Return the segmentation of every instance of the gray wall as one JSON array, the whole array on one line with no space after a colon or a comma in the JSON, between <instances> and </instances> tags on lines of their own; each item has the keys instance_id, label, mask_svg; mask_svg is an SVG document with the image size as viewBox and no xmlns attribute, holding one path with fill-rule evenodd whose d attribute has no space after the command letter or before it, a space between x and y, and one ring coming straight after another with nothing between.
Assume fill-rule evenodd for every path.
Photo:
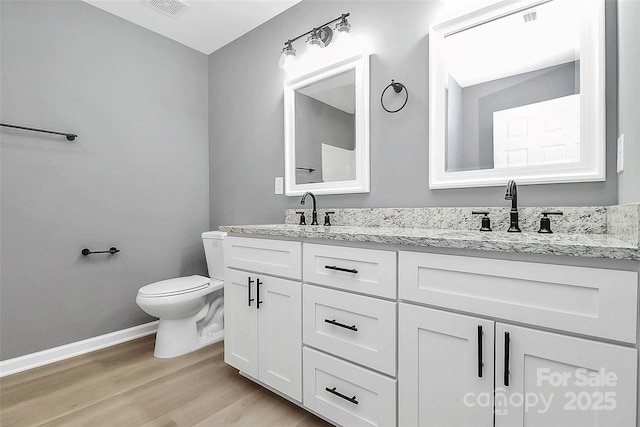
<instances>
[{"instance_id":1,"label":"gray wall","mask_svg":"<svg viewBox=\"0 0 640 427\"><path fill-rule=\"evenodd\" d=\"M138 288L150 282L188 274L207 274L200 233L208 228L208 141L207 56L78 1L1 1L1 121L76 133L80 136L73 144L62 137L1 129L1 303L0 310L1 360L115 331L153 320L134 304ZM84 258L79 254L83 246L100 251L113 245L123 250L114 256L96 255Z\"/></svg>"},{"instance_id":2,"label":"gray wall","mask_svg":"<svg viewBox=\"0 0 640 427\"><path fill-rule=\"evenodd\" d=\"M452 76L448 75L448 83L445 91L446 115L446 133L445 137L446 145L445 160L446 169L451 171L464 170L469 164L474 165L478 165L478 150L479 144L474 144L468 147L463 146L462 130L463 131L462 121L463 119L462 96L462 88Z\"/></svg>"},{"instance_id":3,"label":"gray wall","mask_svg":"<svg viewBox=\"0 0 640 427\"><path fill-rule=\"evenodd\" d=\"M618 24L619 28L618 39L618 107L619 111L618 132L625 135L625 159L624 172L619 175L619 203L626 203L640 202L640 55L638 55L638 48L640 44L640 2L636 0L618 0Z\"/></svg>"},{"instance_id":4,"label":"gray wall","mask_svg":"<svg viewBox=\"0 0 640 427\"><path fill-rule=\"evenodd\" d=\"M210 225L283 222L283 209L299 207L299 198L274 195L273 179L284 174L283 145L283 82L287 76L277 67L278 56L285 41L345 12L350 12L353 32L367 41L371 48L371 190L370 194L322 196L318 198L319 207L392 207L506 205L503 188L494 187L473 189L428 190L428 26L437 20L441 5L438 1L347 1L333 2L305 0L237 40L210 55L210 140L211 170ZM606 182L521 186L519 201L523 206L550 205L608 205L617 203L617 177L615 172L616 98L615 8L608 4L608 25L615 31L608 33L607 118L607 178ZM409 103L397 114L385 113L379 102L380 94L392 79L405 84L410 94Z\"/></svg>"}]
</instances>

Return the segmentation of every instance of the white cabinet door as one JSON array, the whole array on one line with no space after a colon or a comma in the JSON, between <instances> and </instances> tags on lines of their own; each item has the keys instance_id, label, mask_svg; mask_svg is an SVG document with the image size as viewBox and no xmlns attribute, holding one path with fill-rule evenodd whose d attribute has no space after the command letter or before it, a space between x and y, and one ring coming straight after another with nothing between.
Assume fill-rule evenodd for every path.
<instances>
[{"instance_id":1,"label":"white cabinet door","mask_svg":"<svg viewBox=\"0 0 640 427\"><path fill-rule=\"evenodd\" d=\"M507 426L547 427L636 426L636 414L637 396L636 389L637 353L635 349L497 323L496 328L495 404L496 408L495 423L496 427Z\"/></svg>"},{"instance_id":2,"label":"white cabinet door","mask_svg":"<svg viewBox=\"0 0 640 427\"><path fill-rule=\"evenodd\" d=\"M299 401L302 399L302 370L301 283L227 268L225 280L225 362L272 387L278 391Z\"/></svg>"},{"instance_id":3,"label":"white cabinet door","mask_svg":"<svg viewBox=\"0 0 640 427\"><path fill-rule=\"evenodd\" d=\"M302 283L260 275L256 281L258 292L255 297L261 303L257 306L258 318L259 370L259 379L275 389L299 401L302 400L302 306L301 295Z\"/></svg>"},{"instance_id":4,"label":"white cabinet door","mask_svg":"<svg viewBox=\"0 0 640 427\"><path fill-rule=\"evenodd\" d=\"M494 351L494 322L476 318L401 303L399 310L399 347L398 379L399 389L399 426L461 426L492 427L493 421Z\"/></svg>"},{"instance_id":5,"label":"white cabinet door","mask_svg":"<svg viewBox=\"0 0 640 427\"><path fill-rule=\"evenodd\" d=\"M257 275L227 268L225 272L224 299L225 315L225 336L224 340L225 362L254 377L258 377L258 352L257 315L255 295L255 286Z\"/></svg>"}]
</instances>

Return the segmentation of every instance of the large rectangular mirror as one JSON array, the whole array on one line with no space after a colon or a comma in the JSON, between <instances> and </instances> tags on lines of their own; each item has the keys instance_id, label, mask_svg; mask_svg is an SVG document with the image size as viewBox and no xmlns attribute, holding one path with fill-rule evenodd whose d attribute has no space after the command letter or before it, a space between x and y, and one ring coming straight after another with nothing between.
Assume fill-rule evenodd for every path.
<instances>
[{"instance_id":1,"label":"large rectangular mirror","mask_svg":"<svg viewBox=\"0 0 640 427\"><path fill-rule=\"evenodd\" d=\"M284 87L285 115L285 187L287 196L296 196L308 191L320 194L360 193L369 191L369 146L368 55L357 55L287 81Z\"/></svg>"},{"instance_id":2,"label":"large rectangular mirror","mask_svg":"<svg viewBox=\"0 0 640 427\"><path fill-rule=\"evenodd\" d=\"M519 184L589 181L605 180L604 4L602 0L581 1L563 0L524 0L520 1L503 1L435 26L430 33L430 188L446 188L503 185L508 179L517 179Z\"/></svg>"}]
</instances>

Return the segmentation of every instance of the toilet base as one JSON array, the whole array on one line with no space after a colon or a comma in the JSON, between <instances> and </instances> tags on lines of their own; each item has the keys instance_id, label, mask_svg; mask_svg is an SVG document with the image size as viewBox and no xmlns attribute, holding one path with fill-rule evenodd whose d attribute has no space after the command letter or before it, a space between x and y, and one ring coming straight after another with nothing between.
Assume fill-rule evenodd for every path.
<instances>
[{"instance_id":1,"label":"toilet base","mask_svg":"<svg viewBox=\"0 0 640 427\"><path fill-rule=\"evenodd\" d=\"M160 319L155 343L154 356L158 358L172 358L192 352L211 344L221 341L225 335L223 330L210 333L203 337L198 336L197 326L193 319Z\"/></svg>"}]
</instances>

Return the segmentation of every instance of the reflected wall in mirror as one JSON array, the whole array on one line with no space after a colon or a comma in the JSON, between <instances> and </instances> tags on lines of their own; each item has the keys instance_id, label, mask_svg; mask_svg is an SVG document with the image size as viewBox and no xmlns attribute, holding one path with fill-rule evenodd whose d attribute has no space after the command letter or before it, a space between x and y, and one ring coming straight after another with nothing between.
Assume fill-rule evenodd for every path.
<instances>
[{"instance_id":1,"label":"reflected wall in mirror","mask_svg":"<svg viewBox=\"0 0 640 427\"><path fill-rule=\"evenodd\" d=\"M295 160L296 172L295 176L296 184L300 184L355 180L355 71L352 69L347 71L310 84L295 90L295 126L296 156Z\"/></svg>"},{"instance_id":2,"label":"reflected wall in mirror","mask_svg":"<svg viewBox=\"0 0 640 427\"><path fill-rule=\"evenodd\" d=\"M307 191L322 194L369 192L369 148L368 55L357 55L285 82L285 193L290 196L300 195Z\"/></svg>"},{"instance_id":3,"label":"reflected wall in mirror","mask_svg":"<svg viewBox=\"0 0 640 427\"><path fill-rule=\"evenodd\" d=\"M604 180L604 3L600 0L577 2L569 0L553 0L537 1L502 2L435 26L430 33L430 86L431 90L430 149L430 188L502 185L509 179L518 179L518 184Z\"/></svg>"}]
</instances>

